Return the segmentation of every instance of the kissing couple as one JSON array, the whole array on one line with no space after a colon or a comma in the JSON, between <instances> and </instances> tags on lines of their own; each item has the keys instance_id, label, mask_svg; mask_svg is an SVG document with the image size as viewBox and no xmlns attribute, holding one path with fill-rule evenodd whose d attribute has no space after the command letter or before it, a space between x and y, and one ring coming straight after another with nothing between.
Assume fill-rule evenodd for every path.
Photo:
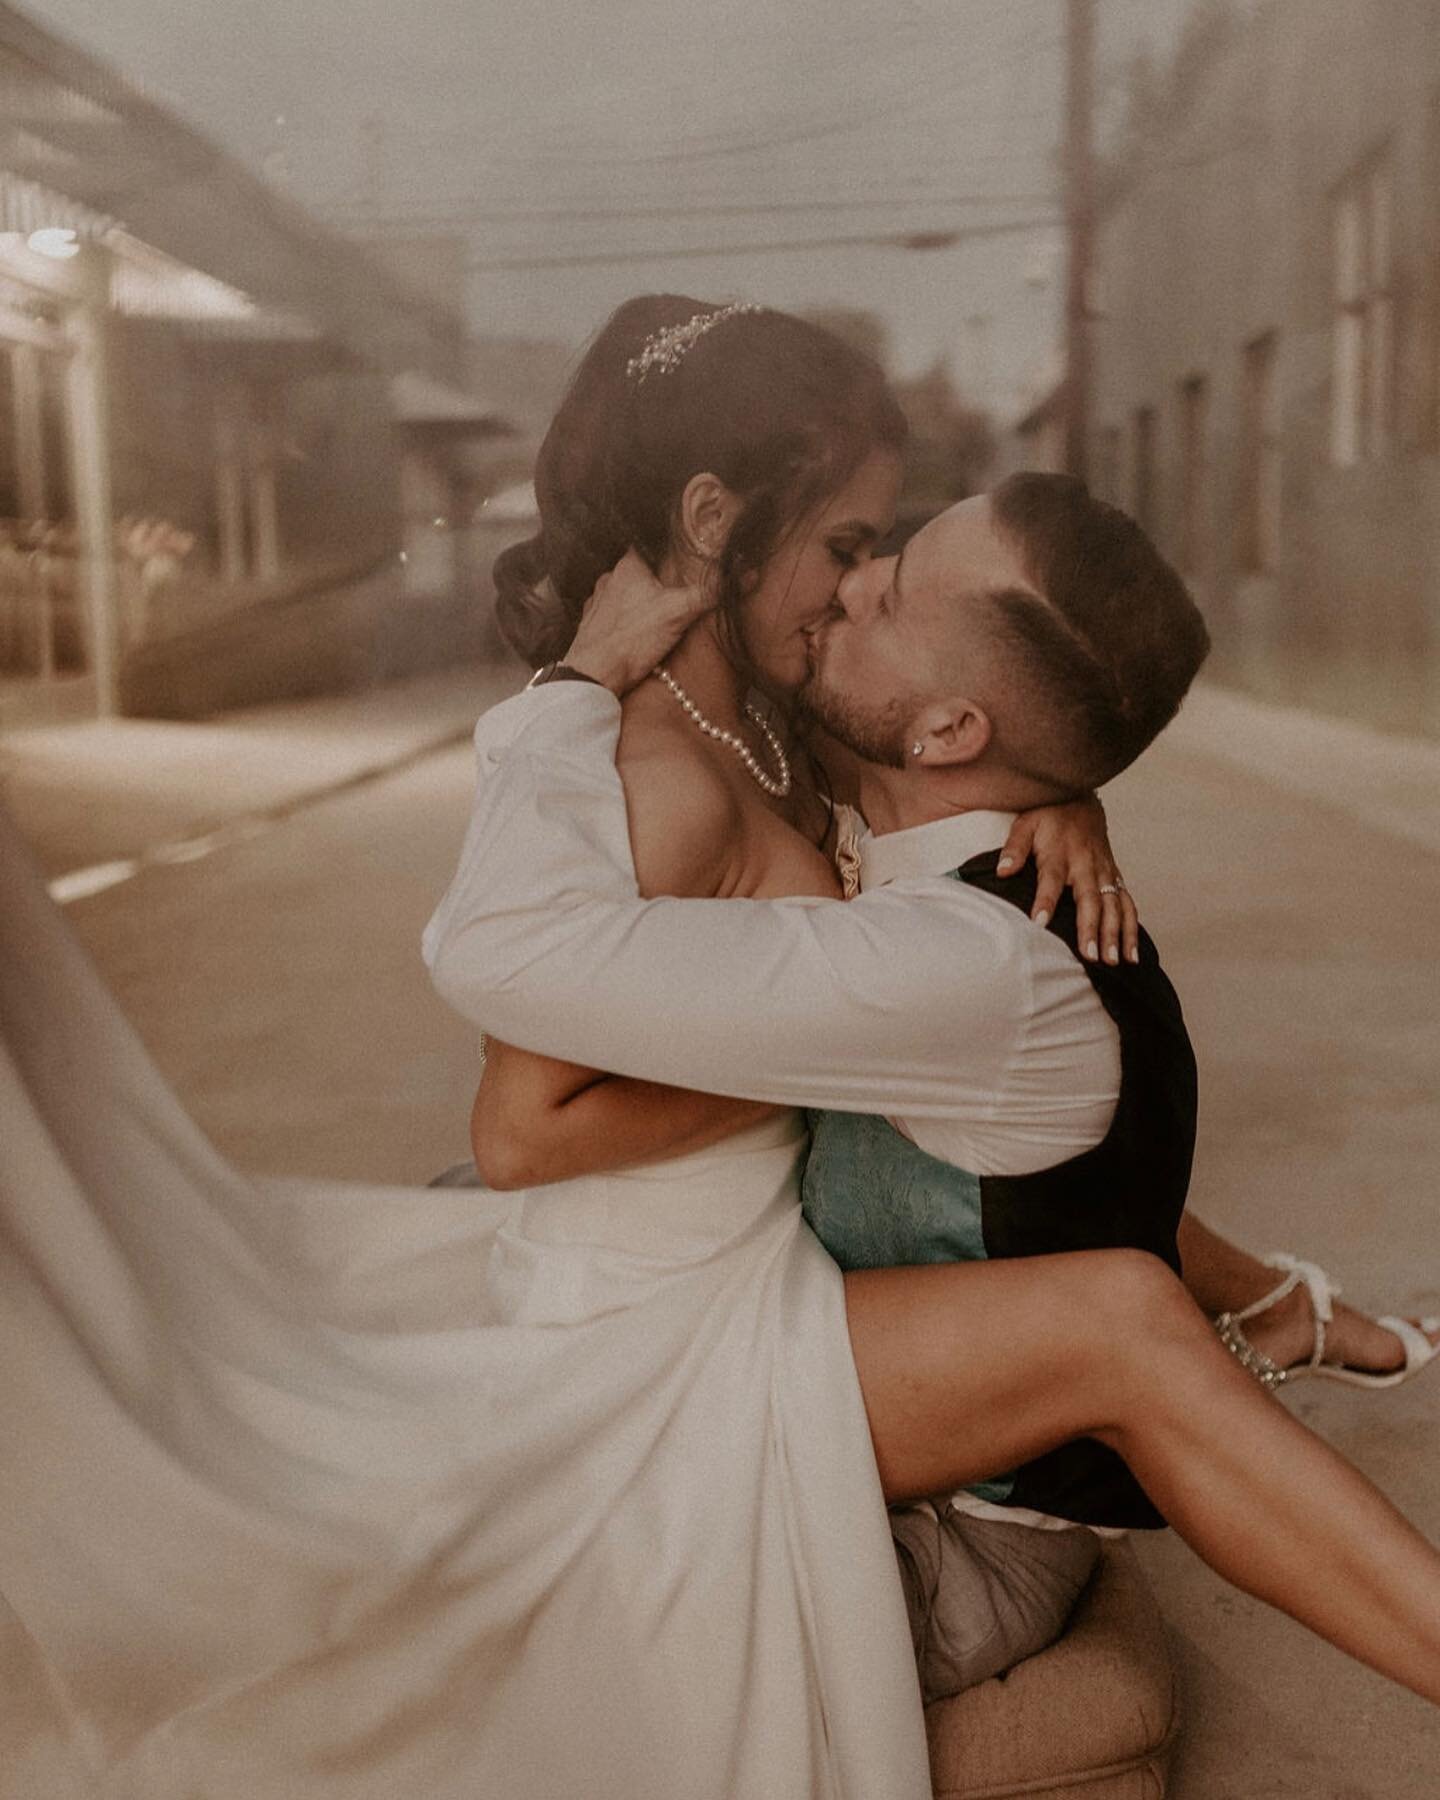
<instances>
[{"instance_id":1,"label":"kissing couple","mask_svg":"<svg viewBox=\"0 0 1440 1800\"><path fill-rule=\"evenodd\" d=\"M1179 1005L1118 877L1093 793L1163 730L1205 654L1205 630L1183 587L1134 524L1061 477L1023 476L941 515L889 557L905 425L877 367L830 335L783 312L658 295L622 306L583 358L536 468L541 532L498 567L504 623L541 672L477 726L479 785L459 870L425 937L436 983L488 1040L471 1124L484 1190L265 1179L232 1169L194 1127L103 987L0 811L0 1796L5 1800L476 1800L928 1800L924 1699L982 1680L1060 1633L1105 1532L1170 1524L1213 1568L1401 1684L1440 1700L1440 1557L1360 1473L1276 1404L1271 1388L1304 1373L1392 1385L1431 1358L1434 1327L1347 1313L1313 1268L1262 1266L1185 1216L1197 1080ZM355 1032L367 1033L366 970L354 969Z\"/></svg>"},{"instance_id":2,"label":"kissing couple","mask_svg":"<svg viewBox=\"0 0 1440 1800\"><path fill-rule=\"evenodd\" d=\"M885 557L900 479L904 421L873 365L815 326L770 310L653 296L624 305L590 346L536 470L541 531L496 566L503 628L539 670L529 690L480 721L477 802L458 873L426 936L438 989L485 1031L486 1060L471 1125L477 1168L492 1190L523 1190L524 1306L572 1331L643 1313L651 1343L623 1411L609 1371L590 1390L618 1437L638 1433L603 1538L625 1569L623 1621L597 1608L583 1632L623 1644L639 1698L608 1724L607 1746L650 1744L648 1786L629 1767L614 1792L706 1789L701 1718L725 1721L716 1793L809 1793L819 1719L837 1793L920 1792L913 1707L896 1704L897 1641L911 1638L927 1700L998 1673L1059 1634L1106 1532L1171 1523L1222 1574L1432 1698L1440 1692L1440 1569L1433 1552L1352 1468L1276 1406L1267 1390L1305 1373L1390 1384L1434 1355L1435 1321L1369 1320L1335 1307L1322 1272L1291 1258L1277 1274L1184 1213L1195 1135L1196 1069L1177 999L1116 873L1093 792L1137 758L1174 715L1209 645L1192 599L1135 523L1066 477L1026 474L948 510ZM899 1555L900 1589L887 1565L876 1477ZM569 1752L553 1740L541 1760L553 1781ZM751 1641L781 1646L775 1663L746 1659Z\"/></svg>"}]
</instances>

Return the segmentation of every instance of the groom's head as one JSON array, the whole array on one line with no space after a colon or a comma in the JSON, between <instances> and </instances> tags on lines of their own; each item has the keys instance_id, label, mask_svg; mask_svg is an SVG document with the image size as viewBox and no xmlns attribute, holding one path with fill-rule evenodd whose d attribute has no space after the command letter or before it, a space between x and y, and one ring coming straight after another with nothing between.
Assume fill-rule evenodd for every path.
<instances>
[{"instance_id":1,"label":"groom's head","mask_svg":"<svg viewBox=\"0 0 1440 1800\"><path fill-rule=\"evenodd\" d=\"M924 770L963 791L964 803L1013 806L1096 787L1133 761L1174 715L1209 646L1207 629L1185 586L1135 522L1069 477L1026 472L939 515L913 537L900 556L857 566L840 584L837 607L813 638L811 673L801 699L830 732L865 758L888 768Z\"/></svg>"}]
</instances>

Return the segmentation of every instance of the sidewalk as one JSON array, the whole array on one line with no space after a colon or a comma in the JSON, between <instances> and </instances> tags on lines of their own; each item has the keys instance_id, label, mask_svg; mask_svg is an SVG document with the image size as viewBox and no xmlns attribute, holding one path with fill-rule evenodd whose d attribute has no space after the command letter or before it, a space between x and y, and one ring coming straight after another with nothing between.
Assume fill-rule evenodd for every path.
<instances>
[{"instance_id":1,"label":"sidewalk","mask_svg":"<svg viewBox=\"0 0 1440 1800\"><path fill-rule=\"evenodd\" d=\"M201 724L119 719L13 731L0 738L0 797L34 848L61 901L101 892L152 861L190 861L319 799L379 777L470 735L480 712L518 687L524 674L516 664L471 664L364 691L238 711Z\"/></svg>"},{"instance_id":2,"label":"sidewalk","mask_svg":"<svg viewBox=\"0 0 1440 1800\"><path fill-rule=\"evenodd\" d=\"M1395 736L1294 708L1262 702L1228 689L1202 684L1195 689L1162 739L1163 749L1198 754L1259 775L1289 795L1331 806L1367 825L1418 847L1440 853L1440 743Z\"/></svg>"}]
</instances>

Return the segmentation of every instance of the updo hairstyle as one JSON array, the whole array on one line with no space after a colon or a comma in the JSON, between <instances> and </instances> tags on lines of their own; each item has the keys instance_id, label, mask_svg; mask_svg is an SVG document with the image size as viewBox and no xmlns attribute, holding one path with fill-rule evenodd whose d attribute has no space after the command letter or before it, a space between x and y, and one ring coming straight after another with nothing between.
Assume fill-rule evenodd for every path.
<instances>
[{"instance_id":1,"label":"updo hairstyle","mask_svg":"<svg viewBox=\"0 0 1440 1800\"><path fill-rule=\"evenodd\" d=\"M906 424L877 363L832 334L793 315L767 309L737 311L695 337L673 369L626 372L654 334L719 309L714 304L676 295L638 296L619 307L591 343L543 441L534 478L541 527L536 536L505 551L494 564L498 624L507 641L532 667L564 656L595 582L633 547L655 571L673 544L683 490L695 474L711 472L741 500L739 513L713 568L721 615L738 661L745 658L737 608L791 528L842 487L871 452L904 448Z\"/></svg>"}]
</instances>

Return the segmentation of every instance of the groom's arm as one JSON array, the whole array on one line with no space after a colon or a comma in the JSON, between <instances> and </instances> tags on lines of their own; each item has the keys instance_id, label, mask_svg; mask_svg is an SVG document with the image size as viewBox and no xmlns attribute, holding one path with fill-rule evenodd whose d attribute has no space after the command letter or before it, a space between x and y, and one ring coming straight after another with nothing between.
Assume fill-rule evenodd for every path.
<instances>
[{"instance_id":1,"label":"groom's arm","mask_svg":"<svg viewBox=\"0 0 1440 1800\"><path fill-rule=\"evenodd\" d=\"M636 888L622 787L613 763L621 711L612 694L587 684L566 682L520 695L488 714L476 731L480 784L460 869L427 934L426 951L437 987L456 1008L508 1043L641 1079L779 1103L952 1119L988 1120L1035 1016L1034 962L995 902L954 882L896 886L850 902L640 899Z\"/></svg>"}]
</instances>

